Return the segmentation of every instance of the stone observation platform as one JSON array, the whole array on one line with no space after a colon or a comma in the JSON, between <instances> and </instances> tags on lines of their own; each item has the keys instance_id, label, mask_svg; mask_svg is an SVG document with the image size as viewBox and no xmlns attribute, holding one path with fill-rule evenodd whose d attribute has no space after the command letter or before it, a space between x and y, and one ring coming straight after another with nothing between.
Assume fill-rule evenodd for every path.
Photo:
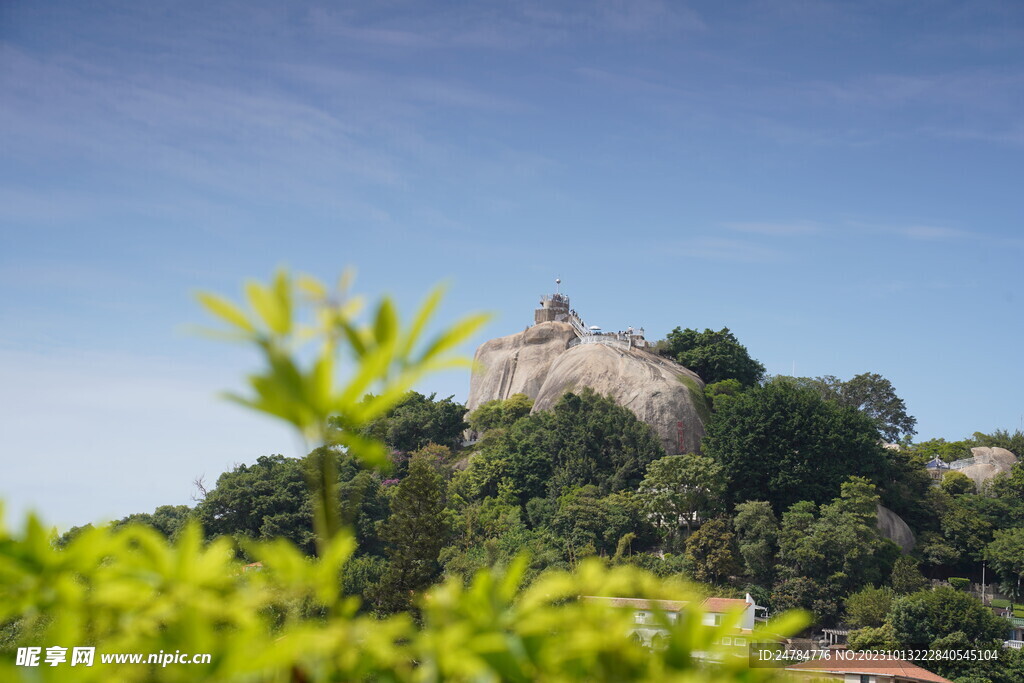
<instances>
[{"instance_id":1,"label":"stone observation platform","mask_svg":"<svg viewBox=\"0 0 1024 683\"><path fill-rule=\"evenodd\" d=\"M597 343L629 349L634 348L647 349L650 345L645 338L645 329L630 327L623 331L611 332L602 331L598 326L587 327L580 315L571 307L569 297L558 292L562 280L556 279L556 293L548 295L542 295L539 308L535 310L534 320L536 325L546 322L564 322L570 324L577 338L570 341L569 346Z\"/></svg>"}]
</instances>

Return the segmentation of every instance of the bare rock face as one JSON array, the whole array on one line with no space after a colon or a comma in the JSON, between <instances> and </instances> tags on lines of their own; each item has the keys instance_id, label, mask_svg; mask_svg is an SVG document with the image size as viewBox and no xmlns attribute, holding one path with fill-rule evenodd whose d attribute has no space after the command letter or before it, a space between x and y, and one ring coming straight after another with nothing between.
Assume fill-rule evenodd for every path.
<instances>
[{"instance_id":1,"label":"bare rock face","mask_svg":"<svg viewBox=\"0 0 1024 683\"><path fill-rule=\"evenodd\" d=\"M560 322L542 322L520 333L488 341L477 350L467 407L471 411L488 400L505 399L516 393L523 393L535 400L533 411L552 409L566 391L578 391L588 387L629 409L641 420L652 426L669 454L698 451L708 411L703 396L703 383L695 373L676 363L645 351L593 343L567 347L576 336L570 325Z\"/></svg>"},{"instance_id":2,"label":"bare rock face","mask_svg":"<svg viewBox=\"0 0 1024 683\"><path fill-rule=\"evenodd\" d=\"M640 419L653 427L668 455L697 451L704 433L704 420L708 416L703 394L704 384L695 373L672 361L641 350L620 348L601 344L582 344L571 348L553 362L534 404L534 411L551 409L567 391L578 391L587 386L599 394L609 396L619 404L629 409Z\"/></svg>"},{"instance_id":3,"label":"bare rock face","mask_svg":"<svg viewBox=\"0 0 1024 683\"><path fill-rule=\"evenodd\" d=\"M497 399L504 400L517 393L522 393L534 399L538 395L552 362L567 350L569 342L576 337L571 326L563 322L544 322L528 328L523 332L487 341L478 348L474 358L475 368L472 374L467 409L471 411L488 401Z\"/></svg>"},{"instance_id":4,"label":"bare rock face","mask_svg":"<svg viewBox=\"0 0 1024 683\"><path fill-rule=\"evenodd\" d=\"M998 474L1009 471L1017 461L1017 457L1009 450L997 447L978 447L970 449L975 463L958 470L970 478L980 490L983 484Z\"/></svg>"},{"instance_id":5,"label":"bare rock face","mask_svg":"<svg viewBox=\"0 0 1024 683\"><path fill-rule=\"evenodd\" d=\"M908 554L916 544L916 539L911 529L901 517L891 510L881 505L877 505L877 528L883 536L891 540L899 546L904 554Z\"/></svg>"}]
</instances>

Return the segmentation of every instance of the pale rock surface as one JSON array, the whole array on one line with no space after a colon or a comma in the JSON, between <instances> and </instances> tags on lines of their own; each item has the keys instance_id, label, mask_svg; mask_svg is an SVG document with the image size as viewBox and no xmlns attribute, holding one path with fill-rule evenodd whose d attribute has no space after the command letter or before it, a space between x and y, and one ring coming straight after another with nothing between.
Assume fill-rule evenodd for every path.
<instances>
[{"instance_id":1,"label":"pale rock surface","mask_svg":"<svg viewBox=\"0 0 1024 683\"><path fill-rule=\"evenodd\" d=\"M587 386L602 395L609 396L619 404L629 409L640 419L653 427L668 454L698 451L704 432L704 420L707 410L703 395L704 384L696 374L682 366L667 359L641 350L620 348L601 344L581 344L570 349L553 362L534 404L534 411L551 409L567 391L577 392Z\"/></svg>"},{"instance_id":2,"label":"pale rock surface","mask_svg":"<svg viewBox=\"0 0 1024 683\"><path fill-rule=\"evenodd\" d=\"M908 554L913 548L916 543L916 539L911 529L901 517L891 510L879 504L877 508L877 527L882 535L896 543L901 549L904 554Z\"/></svg>"},{"instance_id":3,"label":"pale rock surface","mask_svg":"<svg viewBox=\"0 0 1024 683\"><path fill-rule=\"evenodd\" d=\"M1009 450L997 447L978 447L970 449L976 463L958 470L970 478L980 490L983 484L998 474L1009 471L1017 461L1017 457Z\"/></svg>"},{"instance_id":4,"label":"pale rock surface","mask_svg":"<svg viewBox=\"0 0 1024 683\"><path fill-rule=\"evenodd\" d=\"M570 324L561 322L546 322L529 327L523 332L490 340L481 345L476 351L467 408L470 412L489 400L507 400L512 394L521 393L535 399L547 375L551 363L566 350L570 341L576 337Z\"/></svg>"},{"instance_id":5,"label":"pale rock surface","mask_svg":"<svg viewBox=\"0 0 1024 683\"><path fill-rule=\"evenodd\" d=\"M522 393L535 400L534 411L551 409L566 391L581 391L585 386L629 409L641 420L652 425L668 454L697 451L703 436L707 409L703 395L703 383L695 373L676 363L646 351L609 346L604 344L582 344L568 348L575 335L570 325L559 322L543 322L517 334L487 341L477 350L467 409L473 410L483 403L495 399L506 399L516 393Z\"/></svg>"}]
</instances>

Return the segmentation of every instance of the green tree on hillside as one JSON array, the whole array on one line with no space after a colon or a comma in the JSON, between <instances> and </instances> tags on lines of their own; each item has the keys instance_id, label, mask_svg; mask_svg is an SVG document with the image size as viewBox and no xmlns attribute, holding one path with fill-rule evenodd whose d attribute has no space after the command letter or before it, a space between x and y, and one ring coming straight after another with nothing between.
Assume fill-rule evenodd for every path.
<instances>
[{"instance_id":1,"label":"green tree on hillside","mask_svg":"<svg viewBox=\"0 0 1024 683\"><path fill-rule=\"evenodd\" d=\"M156 508L153 513L138 513L130 515L114 523L115 528L126 525L140 523L153 527L169 539L174 539L179 531L193 517L193 510L185 505L164 505Z\"/></svg>"},{"instance_id":2,"label":"green tree on hillside","mask_svg":"<svg viewBox=\"0 0 1024 683\"><path fill-rule=\"evenodd\" d=\"M254 465L239 465L234 470L221 474L216 484L196 506L196 514L209 537L228 535L246 537L255 539L282 536L291 540L305 552L312 554L315 549L312 500L307 485L306 469L302 460L278 455L259 457Z\"/></svg>"},{"instance_id":3,"label":"green tree on hillside","mask_svg":"<svg viewBox=\"0 0 1024 683\"><path fill-rule=\"evenodd\" d=\"M924 589L928 583L920 571L917 560L907 555L901 555L895 562L890 577L890 584L894 592L899 595L910 594Z\"/></svg>"},{"instance_id":4,"label":"green tree on hillside","mask_svg":"<svg viewBox=\"0 0 1024 683\"><path fill-rule=\"evenodd\" d=\"M783 516L779 538L778 573L785 578L811 577L821 582L836 600L868 584L879 584L888 576L899 551L895 544L881 536L877 528L876 508L878 499L874 486L863 478L851 477L842 487L842 494L829 504L822 506L816 515L813 503L802 501L792 506Z\"/></svg>"},{"instance_id":5,"label":"green tree on hillside","mask_svg":"<svg viewBox=\"0 0 1024 683\"><path fill-rule=\"evenodd\" d=\"M974 647L992 647L994 642L1003 640L1007 629L1007 622L995 614L970 594L947 587L941 587L934 590L921 591L898 599L893 603L888 619L894 630L897 641L904 647L928 647L937 639L959 632L963 633L967 643Z\"/></svg>"},{"instance_id":6,"label":"green tree on hillside","mask_svg":"<svg viewBox=\"0 0 1024 683\"><path fill-rule=\"evenodd\" d=\"M649 463L646 475L640 485L638 496L649 518L665 536L669 545L675 547L680 539L689 536L693 523L699 523L720 506L725 484L721 466L709 457L692 453L683 455L671 455ZM680 528L685 528L685 534L680 536Z\"/></svg>"},{"instance_id":7,"label":"green tree on hillside","mask_svg":"<svg viewBox=\"0 0 1024 683\"><path fill-rule=\"evenodd\" d=\"M871 419L858 411L824 400L814 391L783 379L776 379L741 394L713 414L706 426L706 435L702 445L705 454L722 464L728 483L728 496L737 503L749 500L768 499L777 514L799 501L826 502L839 495L841 483L853 474L879 482L887 470L887 455L878 442L877 432Z\"/></svg>"},{"instance_id":8,"label":"green tree on hillside","mask_svg":"<svg viewBox=\"0 0 1024 683\"><path fill-rule=\"evenodd\" d=\"M1021 586L1024 581L1024 528L1013 528L994 531L992 542L985 548L985 557L992 569L1000 579L1000 584L1003 590L1014 597L1014 601L1020 601L1024 593Z\"/></svg>"},{"instance_id":9,"label":"green tree on hillside","mask_svg":"<svg viewBox=\"0 0 1024 683\"><path fill-rule=\"evenodd\" d=\"M649 425L642 422L629 410L589 389L578 393L567 392L550 411L541 411L520 419L498 436L483 441L478 453L472 458L470 475L479 497L496 496L504 486L521 504L538 497L558 498L565 491L591 484L597 486L602 495L638 486L649 463L665 455L658 439Z\"/></svg>"},{"instance_id":10,"label":"green tree on hillside","mask_svg":"<svg viewBox=\"0 0 1024 683\"><path fill-rule=\"evenodd\" d=\"M957 496L975 492L976 490L974 482L960 471L947 471L943 475L940 485L941 490L951 496Z\"/></svg>"},{"instance_id":11,"label":"green tree on hillside","mask_svg":"<svg viewBox=\"0 0 1024 683\"><path fill-rule=\"evenodd\" d=\"M498 399L485 402L467 416L466 420L471 428L480 434L495 428L508 428L521 418L529 415L533 405L533 400L523 393L517 393L504 400Z\"/></svg>"},{"instance_id":12,"label":"green tree on hillside","mask_svg":"<svg viewBox=\"0 0 1024 683\"><path fill-rule=\"evenodd\" d=\"M446 543L449 531L445 517L444 480L430 460L424 457L414 457L410 463L408 474L397 487L391 500L391 513L384 525L382 535L387 544L388 566L381 579L378 604L387 611L397 611L410 608L413 594L428 587L438 576L440 567L438 560L440 552Z\"/></svg>"},{"instance_id":13,"label":"green tree on hillside","mask_svg":"<svg viewBox=\"0 0 1024 683\"><path fill-rule=\"evenodd\" d=\"M692 568L694 578L700 581L718 583L741 570L736 558L735 537L725 519L717 518L706 522L685 541L685 558Z\"/></svg>"},{"instance_id":14,"label":"green tree on hillside","mask_svg":"<svg viewBox=\"0 0 1024 683\"><path fill-rule=\"evenodd\" d=\"M779 523L768 501L747 501L736 506L733 522L737 537L738 548L746 566L747 572L756 583L768 587L773 583L775 558L778 548Z\"/></svg>"},{"instance_id":15,"label":"green tree on hillside","mask_svg":"<svg viewBox=\"0 0 1024 683\"><path fill-rule=\"evenodd\" d=\"M894 591L888 587L878 588L868 586L853 594L847 598L845 607L847 624L855 628L870 627L874 628L881 627L885 622L894 599Z\"/></svg>"},{"instance_id":16,"label":"green tree on hillside","mask_svg":"<svg viewBox=\"0 0 1024 683\"><path fill-rule=\"evenodd\" d=\"M363 435L382 441L392 449L405 453L411 453L431 443L454 448L461 444L462 434L469 426L464 419L466 410L464 405L455 401L453 396L438 400L435 393L427 396L411 390L388 412L369 423L361 430ZM373 400L372 396L365 400Z\"/></svg>"},{"instance_id":17,"label":"green tree on hillside","mask_svg":"<svg viewBox=\"0 0 1024 683\"><path fill-rule=\"evenodd\" d=\"M968 440L948 442L941 438L937 438L915 443L904 444L905 448L911 453L919 456L925 462L937 457L947 463L966 458L971 456L971 449L975 444Z\"/></svg>"},{"instance_id":18,"label":"green tree on hillside","mask_svg":"<svg viewBox=\"0 0 1024 683\"><path fill-rule=\"evenodd\" d=\"M916 418L907 414L905 403L896 393L891 381L876 373L863 373L844 381L832 375L814 378L799 378L798 383L818 391L823 399L833 401L841 405L861 411L872 419L881 437L893 443L904 437L912 437L916 432Z\"/></svg>"},{"instance_id":19,"label":"green tree on hillside","mask_svg":"<svg viewBox=\"0 0 1024 683\"><path fill-rule=\"evenodd\" d=\"M690 328L684 329L677 327L668 334L664 343L659 346L660 352L697 373L707 385L731 379L736 380L746 387L753 386L763 378L765 369L761 363L751 357L746 349L727 327L717 332L707 328L702 332Z\"/></svg>"}]
</instances>

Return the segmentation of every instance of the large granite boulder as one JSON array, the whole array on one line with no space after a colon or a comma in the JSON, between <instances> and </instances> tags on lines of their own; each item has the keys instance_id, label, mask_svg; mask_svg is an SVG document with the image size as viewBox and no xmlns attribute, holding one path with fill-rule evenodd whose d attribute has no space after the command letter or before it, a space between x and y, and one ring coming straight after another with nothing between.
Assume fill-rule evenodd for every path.
<instances>
[{"instance_id":1,"label":"large granite boulder","mask_svg":"<svg viewBox=\"0 0 1024 683\"><path fill-rule=\"evenodd\" d=\"M916 539L911 529L901 517L891 510L879 504L876 509L877 515L877 527L882 535L896 543L904 554L908 554L913 548L916 543Z\"/></svg>"},{"instance_id":2,"label":"large granite boulder","mask_svg":"<svg viewBox=\"0 0 1024 683\"><path fill-rule=\"evenodd\" d=\"M654 428L668 454L698 451L703 434L707 410L703 394L703 383L695 373L674 362L643 350L596 343L568 346L576 337L569 323L543 322L516 334L488 341L477 349L467 406L470 411L491 400L508 398L515 393L522 393L535 400L534 411L551 409L566 391L578 391L586 387L612 398Z\"/></svg>"},{"instance_id":3,"label":"large granite boulder","mask_svg":"<svg viewBox=\"0 0 1024 683\"><path fill-rule=\"evenodd\" d=\"M997 447L975 447L970 450L975 463L962 468L959 471L970 478L980 490L983 484L998 474L1009 471L1017 461L1017 457L1009 450Z\"/></svg>"},{"instance_id":4,"label":"large granite boulder","mask_svg":"<svg viewBox=\"0 0 1024 683\"><path fill-rule=\"evenodd\" d=\"M535 398L534 411L551 409L565 393L589 387L599 394L609 396L619 404L629 409L640 419L653 427L668 454L673 454L698 451L703 434L707 410L703 394L703 383L695 373L676 363L646 351L599 344L582 344L573 347L555 359L539 392Z\"/></svg>"},{"instance_id":5,"label":"large granite boulder","mask_svg":"<svg viewBox=\"0 0 1024 683\"><path fill-rule=\"evenodd\" d=\"M522 393L532 398L536 398L553 361L567 350L569 342L577 337L570 324L562 322L546 322L529 327L523 332L490 340L481 345L476 352L467 407L470 412L489 400L505 400L515 393Z\"/></svg>"}]
</instances>

